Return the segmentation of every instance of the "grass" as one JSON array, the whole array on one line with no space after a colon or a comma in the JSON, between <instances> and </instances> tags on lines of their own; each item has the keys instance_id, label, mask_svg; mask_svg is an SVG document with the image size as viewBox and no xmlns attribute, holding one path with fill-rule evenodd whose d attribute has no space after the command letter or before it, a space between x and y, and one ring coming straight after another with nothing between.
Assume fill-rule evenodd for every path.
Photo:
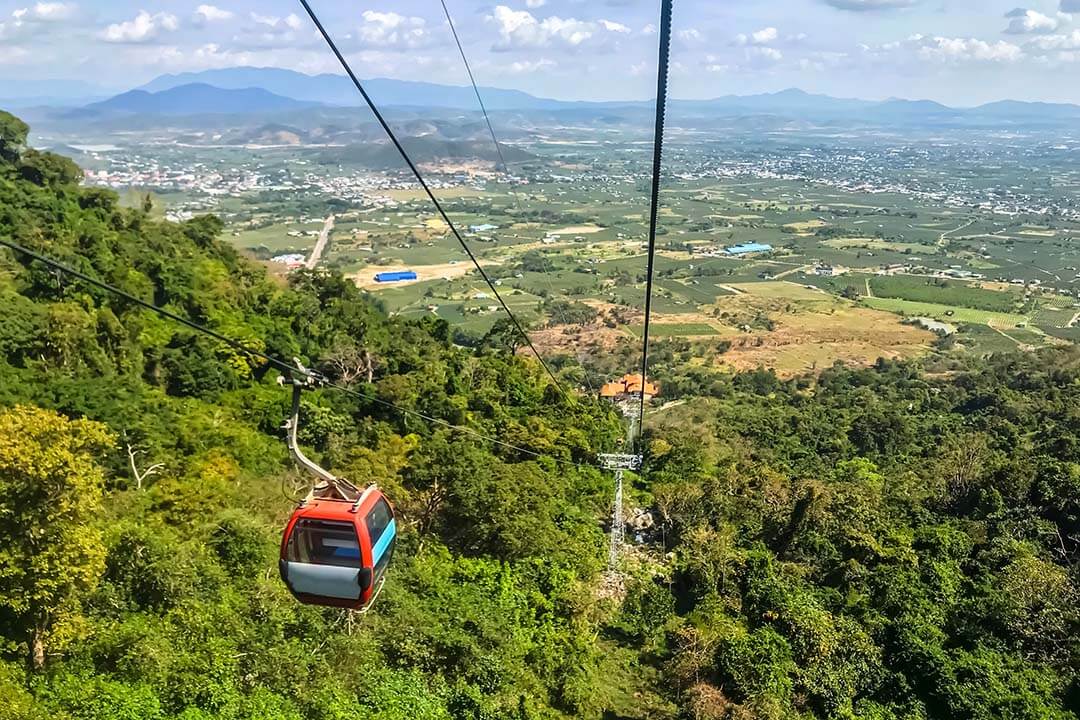
<instances>
[{"instance_id":1,"label":"grass","mask_svg":"<svg viewBox=\"0 0 1080 720\"><path fill-rule=\"evenodd\" d=\"M986 325L974 324L966 324L961 326L957 336L958 342L968 350L978 355L1013 352L1017 350L1017 343Z\"/></svg>"},{"instance_id":2,"label":"grass","mask_svg":"<svg viewBox=\"0 0 1080 720\"><path fill-rule=\"evenodd\" d=\"M869 282L875 296L969 308L973 309L1007 313L1013 310L1019 300L1013 292L993 290L975 287L967 283L928 278L905 276L873 276Z\"/></svg>"},{"instance_id":3,"label":"grass","mask_svg":"<svg viewBox=\"0 0 1080 720\"><path fill-rule=\"evenodd\" d=\"M1032 319L1034 323L1040 326L1047 326L1064 328L1076 313L1076 310L1042 306L1036 311Z\"/></svg>"},{"instance_id":4,"label":"grass","mask_svg":"<svg viewBox=\"0 0 1080 720\"><path fill-rule=\"evenodd\" d=\"M732 294L729 290L722 289L715 285L699 280L697 285L692 285L672 279L664 279L656 282L657 286L674 294L700 305L710 305L715 303L718 297Z\"/></svg>"},{"instance_id":5,"label":"grass","mask_svg":"<svg viewBox=\"0 0 1080 720\"><path fill-rule=\"evenodd\" d=\"M870 307L909 316L926 316L945 322L973 323L986 325L991 323L1000 327L1015 327L1028 322L1028 317L1019 314L989 311L925 302L919 302L893 298L863 298L862 302Z\"/></svg>"},{"instance_id":6,"label":"grass","mask_svg":"<svg viewBox=\"0 0 1080 720\"><path fill-rule=\"evenodd\" d=\"M917 254L934 254L938 247L919 243L891 242L885 240L869 238L835 238L820 243L825 246L838 249L863 248L891 251L902 253L906 251Z\"/></svg>"},{"instance_id":7,"label":"grass","mask_svg":"<svg viewBox=\"0 0 1080 720\"><path fill-rule=\"evenodd\" d=\"M782 281L763 281L761 282L731 284L731 286L748 294L767 298L791 300L820 301L829 302L833 299L826 294L804 287L797 283Z\"/></svg>"},{"instance_id":8,"label":"grass","mask_svg":"<svg viewBox=\"0 0 1080 720\"><path fill-rule=\"evenodd\" d=\"M232 242L239 247L246 248L253 248L265 247L273 253L278 254L290 252L298 252L307 253L315 244L318 238L313 236L289 237L287 233L291 231L316 231L322 229L322 222L303 224L275 224L267 227L250 230L241 230L237 236L231 238Z\"/></svg>"},{"instance_id":9,"label":"grass","mask_svg":"<svg viewBox=\"0 0 1080 720\"><path fill-rule=\"evenodd\" d=\"M651 322L650 327L650 337L660 338L706 336L716 336L720 334L716 329L705 323L665 323ZM644 328L642 324L626 326L638 338L643 337Z\"/></svg>"}]
</instances>

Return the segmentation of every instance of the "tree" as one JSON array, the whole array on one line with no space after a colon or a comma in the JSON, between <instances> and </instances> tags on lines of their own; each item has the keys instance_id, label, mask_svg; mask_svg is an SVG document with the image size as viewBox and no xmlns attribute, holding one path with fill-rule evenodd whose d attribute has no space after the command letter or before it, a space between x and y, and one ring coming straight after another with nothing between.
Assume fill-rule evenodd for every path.
<instances>
[{"instance_id":1,"label":"tree","mask_svg":"<svg viewBox=\"0 0 1080 720\"><path fill-rule=\"evenodd\" d=\"M0 158L10 162L15 162L19 157L26 144L29 128L27 124L13 115L4 111L0 111Z\"/></svg>"},{"instance_id":2,"label":"tree","mask_svg":"<svg viewBox=\"0 0 1080 720\"><path fill-rule=\"evenodd\" d=\"M29 149L22 153L19 171L24 178L37 185L72 185L78 182L83 176L81 169L70 159L56 154Z\"/></svg>"},{"instance_id":3,"label":"tree","mask_svg":"<svg viewBox=\"0 0 1080 720\"><path fill-rule=\"evenodd\" d=\"M380 361L370 350L355 342L344 339L337 342L323 364L323 371L332 379L347 385L361 380L370 384L374 381L374 375Z\"/></svg>"},{"instance_id":4,"label":"tree","mask_svg":"<svg viewBox=\"0 0 1080 720\"><path fill-rule=\"evenodd\" d=\"M527 340L518 329L512 320L508 318L501 318L495 322L491 329L486 333L482 340L483 347L498 349L505 349L514 355L522 347L527 344Z\"/></svg>"},{"instance_id":5,"label":"tree","mask_svg":"<svg viewBox=\"0 0 1080 720\"><path fill-rule=\"evenodd\" d=\"M17 406L0 414L0 607L14 618L20 632L26 637L31 667L39 671L45 664L47 638L55 623L71 615L82 595L94 587L104 568L105 550L100 530L94 524L100 510L104 479L102 470L94 458L113 446L114 439L103 424L85 420L70 420L52 411L29 406Z\"/></svg>"}]
</instances>

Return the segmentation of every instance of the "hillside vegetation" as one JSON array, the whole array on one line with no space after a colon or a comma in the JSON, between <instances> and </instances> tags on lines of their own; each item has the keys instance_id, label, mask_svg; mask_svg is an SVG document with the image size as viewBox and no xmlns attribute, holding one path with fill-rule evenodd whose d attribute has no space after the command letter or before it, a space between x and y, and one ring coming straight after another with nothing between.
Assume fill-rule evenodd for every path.
<instances>
[{"instance_id":1,"label":"hillside vegetation","mask_svg":"<svg viewBox=\"0 0 1080 720\"><path fill-rule=\"evenodd\" d=\"M70 720L260 719L501 720L649 718L1078 719L1080 701L1080 357L1075 349L975 360L943 369L883 361L868 369L831 368L818 377L781 381L771 372L687 375L681 382L701 395L648 419L645 467L628 494L657 521L627 558L625 596L600 594L611 478L580 464L617 447L624 429L607 405L561 398L532 361L512 355L496 332L476 349L457 348L445 321L392 319L356 287L335 274L297 273L283 286L218 239L222 224L211 216L171 225L119 207L114 193L78 187L81 171L69 160L26 148L26 125L0 112L0 234L278 357L298 357L367 395L540 451L539 458L404 416L382 404L328 388L305 398L302 441L323 463L356 482L378 481L398 506L403 532L385 590L373 612L360 617L295 604L276 576L277 534L305 480L291 468L279 431L289 402L273 368L7 250L0 250L0 692L0 718Z\"/></svg>"}]
</instances>

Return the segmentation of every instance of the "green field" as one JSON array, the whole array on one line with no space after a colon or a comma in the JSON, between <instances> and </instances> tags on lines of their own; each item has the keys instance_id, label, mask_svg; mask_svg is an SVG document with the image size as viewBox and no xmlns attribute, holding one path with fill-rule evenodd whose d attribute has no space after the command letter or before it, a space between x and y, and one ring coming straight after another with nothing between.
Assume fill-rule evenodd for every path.
<instances>
[{"instance_id":1,"label":"green field","mask_svg":"<svg viewBox=\"0 0 1080 720\"><path fill-rule=\"evenodd\" d=\"M322 222L302 224L276 224L261 228L250 230L240 230L238 235L233 238L233 242L240 247L250 249L264 248L274 254L283 254L291 252L306 253L316 244L317 237L313 236L290 237L287 232L296 231L304 232L320 230L323 226Z\"/></svg>"},{"instance_id":2,"label":"green field","mask_svg":"<svg viewBox=\"0 0 1080 720\"><path fill-rule=\"evenodd\" d=\"M1005 313L1012 312L1021 299L1012 291L997 291L976 287L968 283L937 278L926 278L903 275L871 276L869 283L874 295L878 297L893 298L918 302L924 302Z\"/></svg>"},{"instance_id":3,"label":"green field","mask_svg":"<svg viewBox=\"0 0 1080 720\"><path fill-rule=\"evenodd\" d=\"M993 324L1000 327L1015 327L1026 324L1030 321L1027 316L1014 313L1006 313L972 309L935 303L920 302L891 298L874 298L862 298L863 303L872 308L898 313L909 317L926 316L945 322L959 322L985 324Z\"/></svg>"},{"instance_id":4,"label":"green field","mask_svg":"<svg viewBox=\"0 0 1080 720\"><path fill-rule=\"evenodd\" d=\"M1066 294L1077 289L1072 280L1080 258L1075 242L1080 224L1073 219L1026 216L1002 217L967 206L953 206L901 191L865 192L799 180L751 177L698 177L685 173L662 192L653 309L675 323L656 331L673 337L717 334L708 324L717 305L754 308L754 312L772 311L800 301L816 312L838 307L833 298L874 295L865 305L906 315L924 315L952 322L1015 328L1022 323L1064 337L1075 298ZM561 130L555 138L525 144L536 157L520 185L481 179L437 191L454 223L517 311L534 313L545 300L559 298L640 312L644 302L648 197L638 182L645 156L635 141L617 137L586 143ZM329 208L320 194L262 193L213 200L238 245L259 255L310 251L314 237L288 238L289 229L318 229L318 222L298 227L296 217L317 218L334 211L339 220L323 263L364 277L382 267L411 267L427 279L454 273L449 264L469 261L421 191L394 189L376 193L393 201ZM450 282L434 280L406 287L369 289L393 311L423 315L431 305L452 324L474 329L497 319L474 294L487 291L474 273ZM934 277L952 269L984 274L987 282L1039 281L1045 292L1013 286L1001 291L970 282ZM774 249L765 256L731 257L722 248L740 242L764 242ZM918 183L952 177L941 167L905 167L904 176ZM267 171L288 165L292 152L277 151L257 157ZM847 274L825 278L811 269L823 264L848 269ZM587 168L608 173L608 179L583 182ZM364 173L346 163L316 171ZM993 330L983 344L1011 342ZM468 226L487 223L496 228L473 234ZM797 334L808 320L788 318ZM738 287L747 296L732 300L730 287ZM249 158L239 150L230 162ZM274 224L251 231L251 223ZM732 147L735 157L748 150ZM199 200L178 194L176 200Z\"/></svg>"},{"instance_id":5,"label":"green field","mask_svg":"<svg viewBox=\"0 0 1080 720\"><path fill-rule=\"evenodd\" d=\"M651 322L650 327L650 337L662 338L677 337L714 336L721 334L716 329L706 323L661 323ZM638 338L643 336L644 328L642 324L626 326Z\"/></svg>"},{"instance_id":6,"label":"green field","mask_svg":"<svg viewBox=\"0 0 1080 720\"><path fill-rule=\"evenodd\" d=\"M864 248L875 250L882 250L902 253L929 254L937 253L937 246L918 243L891 242L886 240L867 238L836 238L823 241L822 245L837 249Z\"/></svg>"}]
</instances>

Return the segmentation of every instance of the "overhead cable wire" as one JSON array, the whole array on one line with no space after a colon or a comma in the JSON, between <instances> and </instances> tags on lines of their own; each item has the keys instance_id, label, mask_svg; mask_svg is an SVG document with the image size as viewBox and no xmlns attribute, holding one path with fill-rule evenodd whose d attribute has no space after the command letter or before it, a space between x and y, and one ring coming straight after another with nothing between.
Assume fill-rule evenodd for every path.
<instances>
[{"instance_id":1,"label":"overhead cable wire","mask_svg":"<svg viewBox=\"0 0 1080 720\"><path fill-rule=\"evenodd\" d=\"M297 367L295 363L290 363L261 351L250 348L240 342L152 303L143 300L109 283L100 280L56 260L13 242L0 237L1 245L63 273L67 274L141 307L215 339L236 350L263 361L282 372L312 378L327 386L410 416L487 441L504 448L537 458L547 457L559 464L581 467L596 467L586 463L578 463L558 458L504 441L468 427L454 424L442 419L400 406L372 395L347 386L325 381L319 374Z\"/></svg>"},{"instance_id":2,"label":"overhead cable wire","mask_svg":"<svg viewBox=\"0 0 1080 720\"><path fill-rule=\"evenodd\" d=\"M319 19L307 0L299 0L306 12L387 135L410 170L487 284L516 329L564 398L570 398L561 382L547 364L518 320L514 315L491 279L455 225L384 117Z\"/></svg>"},{"instance_id":3,"label":"overhead cable wire","mask_svg":"<svg viewBox=\"0 0 1080 720\"><path fill-rule=\"evenodd\" d=\"M561 459L503 441L465 426L456 425L445 420L417 411L405 408L381 399L377 397L357 390L348 386L326 382L326 386L364 399L385 407L394 409L403 414L414 417L485 440L499 446L529 455L536 458L549 457L557 463L585 467L593 467L592 465L573 462Z\"/></svg>"},{"instance_id":4,"label":"overhead cable wire","mask_svg":"<svg viewBox=\"0 0 1080 720\"><path fill-rule=\"evenodd\" d=\"M509 172L502 150L497 138L470 65L457 32L456 28L445 0L440 0L449 25L465 67L494 144L503 172Z\"/></svg>"},{"instance_id":5,"label":"overhead cable wire","mask_svg":"<svg viewBox=\"0 0 1080 720\"><path fill-rule=\"evenodd\" d=\"M497 138L494 128L469 62L447 4L445 0L440 0L445 15L469 78L480 108L482 112L499 159L503 172L509 173L509 169L502 151L501 145ZM591 395L595 395L595 390L588 373L579 357L578 361L584 371L584 378L589 389ZM548 281L549 288L554 289L550 281Z\"/></svg>"},{"instance_id":6,"label":"overhead cable wire","mask_svg":"<svg viewBox=\"0 0 1080 720\"><path fill-rule=\"evenodd\" d=\"M114 286L16 243L0 237L0 244L51 267L81 280L98 288L114 294L142 307L211 337L242 353L262 360L282 371L296 371L295 367L263 352L249 347L240 342L154 304L143 300Z\"/></svg>"},{"instance_id":7,"label":"overhead cable wire","mask_svg":"<svg viewBox=\"0 0 1080 720\"><path fill-rule=\"evenodd\" d=\"M639 443L643 429L647 380L653 282L662 162L663 140L667 99L671 28L673 0L661 0L661 12L655 117L649 236L648 248L641 375L642 382L637 430L637 436Z\"/></svg>"}]
</instances>

